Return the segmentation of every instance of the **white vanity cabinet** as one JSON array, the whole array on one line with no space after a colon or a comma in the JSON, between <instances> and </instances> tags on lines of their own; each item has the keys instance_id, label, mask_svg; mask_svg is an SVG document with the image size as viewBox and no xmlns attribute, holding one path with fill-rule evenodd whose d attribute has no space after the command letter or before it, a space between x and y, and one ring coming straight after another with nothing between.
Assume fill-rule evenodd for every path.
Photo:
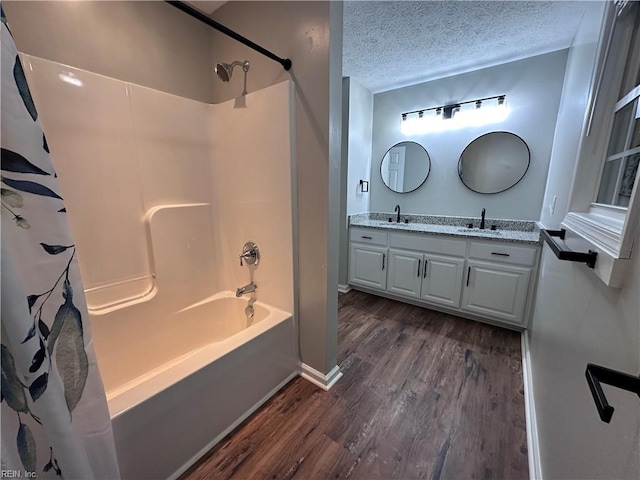
<instances>
[{"instance_id":1,"label":"white vanity cabinet","mask_svg":"<svg viewBox=\"0 0 640 480\"><path fill-rule=\"evenodd\" d=\"M420 298L421 294L422 276L423 254L414 252L395 249L389 249L389 265L387 291L405 296L416 298Z\"/></svg>"},{"instance_id":2,"label":"white vanity cabinet","mask_svg":"<svg viewBox=\"0 0 640 480\"><path fill-rule=\"evenodd\" d=\"M515 246L497 242L486 243L470 242L467 265L465 285L462 302L462 309L487 317L508 322L519 326L523 324L525 307L533 268L536 260L537 248L525 246Z\"/></svg>"},{"instance_id":3,"label":"white vanity cabinet","mask_svg":"<svg viewBox=\"0 0 640 480\"><path fill-rule=\"evenodd\" d=\"M399 299L405 298L426 306L440 307L449 312L478 319L484 319L519 328L526 327L527 314L538 256L538 245L480 239L470 240L447 236L406 233L351 227L350 235L349 283L357 287L363 287L372 293L379 293Z\"/></svg>"},{"instance_id":4,"label":"white vanity cabinet","mask_svg":"<svg viewBox=\"0 0 640 480\"><path fill-rule=\"evenodd\" d=\"M462 309L482 315L520 325L522 320L531 269L493 264L468 260L467 281L463 296Z\"/></svg>"},{"instance_id":5,"label":"white vanity cabinet","mask_svg":"<svg viewBox=\"0 0 640 480\"><path fill-rule=\"evenodd\" d=\"M421 294L422 299L431 303L443 305L456 308L460 306L463 274L464 274L464 257L462 259L438 255L425 255L425 270L423 274L423 280Z\"/></svg>"},{"instance_id":6,"label":"white vanity cabinet","mask_svg":"<svg viewBox=\"0 0 640 480\"><path fill-rule=\"evenodd\" d=\"M447 306L459 307L464 267L464 258L457 258L431 254L425 254L389 248L389 268L387 276L387 291L404 296L422 299L430 302Z\"/></svg>"},{"instance_id":7,"label":"white vanity cabinet","mask_svg":"<svg viewBox=\"0 0 640 480\"><path fill-rule=\"evenodd\" d=\"M388 238L390 260L387 281L387 291L396 294L416 298L436 304L457 308L460 304L460 298L467 245L466 241L434 236L389 233Z\"/></svg>"},{"instance_id":8,"label":"white vanity cabinet","mask_svg":"<svg viewBox=\"0 0 640 480\"><path fill-rule=\"evenodd\" d=\"M357 285L384 290L386 287L387 271L387 232L382 232L363 229L350 229L350 236L349 261L349 280L350 284Z\"/></svg>"}]
</instances>

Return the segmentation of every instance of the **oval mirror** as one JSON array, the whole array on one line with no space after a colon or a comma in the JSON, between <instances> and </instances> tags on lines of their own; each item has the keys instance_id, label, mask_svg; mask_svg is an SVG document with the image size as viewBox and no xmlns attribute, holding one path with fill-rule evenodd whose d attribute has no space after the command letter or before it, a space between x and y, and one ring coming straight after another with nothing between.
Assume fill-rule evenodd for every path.
<instances>
[{"instance_id":1,"label":"oval mirror","mask_svg":"<svg viewBox=\"0 0 640 480\"><path fill-rule=\"evenodd\" d=\"M481 136L472 141L464 150L459 160L458 173L461 180L466 187L478 193L489 194L502 192L516 185L524 176L528 169L530 162L530 152L526 143L517 135L507 132L492 132Z\"/></svg>"},{"instance_id":2,"label":"oval mirror","mask_svg":"<svg viewBox=\"0 0 640 480\"><path fill-rule=\"evenodd\" d=\"M381 163L380 171L383 182L388 188L397 193L408 193L413 191L420 187L426 180L430 171L430 158L426 150L420 144L408 141L404 141L392 146L385 154Z\"/></svg>"}]
</instances>

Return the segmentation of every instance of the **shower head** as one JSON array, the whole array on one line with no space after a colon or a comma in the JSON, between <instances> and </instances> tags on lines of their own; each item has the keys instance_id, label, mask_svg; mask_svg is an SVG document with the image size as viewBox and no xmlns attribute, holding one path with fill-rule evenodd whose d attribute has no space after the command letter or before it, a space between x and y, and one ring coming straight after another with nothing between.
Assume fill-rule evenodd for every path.
<instances>
[{"instance_id":1,"label":"shower head","mask_svg":"<svg viewBox=\"0 0 640 480\"><path fill-rule=\"evenodd\" d=\"M245 62L235 61L231 64L223 63L218 63L215 68L215 72L220 80L224 82L229 82L232 75L233 69L236 66L242 66L245 73L249 71L250 64L248 60L243 61Z\"/></svg>"}]
</instances>

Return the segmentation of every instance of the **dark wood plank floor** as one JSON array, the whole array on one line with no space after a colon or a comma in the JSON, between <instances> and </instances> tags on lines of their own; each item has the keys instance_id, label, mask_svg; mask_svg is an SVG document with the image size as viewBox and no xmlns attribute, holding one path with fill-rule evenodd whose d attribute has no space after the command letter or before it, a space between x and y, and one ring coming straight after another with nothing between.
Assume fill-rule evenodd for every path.
<instances>
[{"instance_id":1,"label":"dark wood plank floor","mask_svg":"<svg viewBox=\"0 0 640 480\"><path fill-rule=\"evenodd\" d=\"M340 295L338 328L339 342L338 362L344 375L328 393L299 377L291 382L184 475L183 480L231 478L238 479L465 479L524 479L528 474L520 338L519 333L355 291Z\"/></svg>"}]
</instances>

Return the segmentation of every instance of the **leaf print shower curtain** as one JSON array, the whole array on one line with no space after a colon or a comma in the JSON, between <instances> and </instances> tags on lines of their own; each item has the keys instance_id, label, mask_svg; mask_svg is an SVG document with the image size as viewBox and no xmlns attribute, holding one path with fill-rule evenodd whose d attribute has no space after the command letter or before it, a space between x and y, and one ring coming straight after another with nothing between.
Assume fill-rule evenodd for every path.
<instances>
[{"instance_id":1,"label":"leaf print shower curtain","mask_svg":"<svg viewBox=\"0 0 640 480\"><path fill-rule=\"evenodd\" d=\"M90 327L75 249L66 218L66 212L46 143L13 40L2 12L2 70L1 174L0 178L2 235L1 254L1 394L2 476L25 478L118 479L119 475L112 430L105 396L92 345Z\"/></svg>"}]
</instances>

